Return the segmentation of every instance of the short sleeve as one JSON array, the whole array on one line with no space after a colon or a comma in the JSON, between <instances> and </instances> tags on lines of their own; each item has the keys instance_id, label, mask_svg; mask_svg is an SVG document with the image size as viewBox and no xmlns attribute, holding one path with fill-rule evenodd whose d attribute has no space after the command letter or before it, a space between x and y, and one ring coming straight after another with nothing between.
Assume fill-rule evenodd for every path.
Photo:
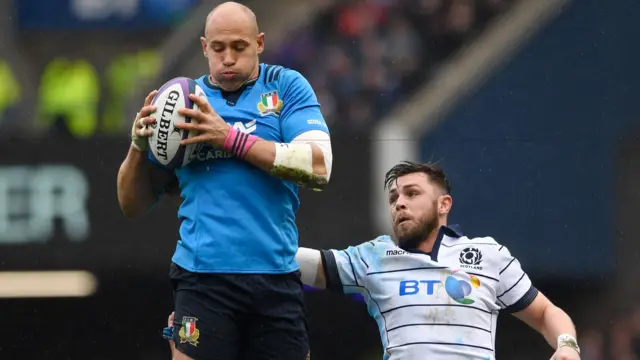
<instances>
[{"instance_id":1,"label":"short sleeve","mask_svg":"<svg viewBox=\"0 0 640 360\"><path fill-rule=\"evenodd\" d=\"M299 73L293 70L287 70L284 78L283 103L282 111L280 116L282 137L284 142L291 142L294 138L302 133L312 130L320 130L329 133L328 127L320 110L320 105L314 92L308 81Z\"/></svg>"},{"instance_id":2,"label":"short sleeve","mask_svg":"<svg viewBox=\"0 0 640 360\"><path fill-rule=\"evenodd\" d=\"M522 268L520 263L509 251L505 246L499 246L498 254L499 278L499 283L496 290L497 296L497 302L503 312L512 313L523 310L531 304L539 292L532 284L531 280Z\"/></svg>"},{"instance_id":3,"label":"short sleeve","mask_svg":"<svg viewBox=\"0 0 640 360\"><path fill-rule=\"evenodd\" d=\"M371 256L373 247L370 242L355 246L351 246L343 250L322 250L322 256L323 266L327 283L327 289L340 293L349 294L360 293L364 288L365 280L369 266L367 258Z\"/></svg>"}]
</instances>

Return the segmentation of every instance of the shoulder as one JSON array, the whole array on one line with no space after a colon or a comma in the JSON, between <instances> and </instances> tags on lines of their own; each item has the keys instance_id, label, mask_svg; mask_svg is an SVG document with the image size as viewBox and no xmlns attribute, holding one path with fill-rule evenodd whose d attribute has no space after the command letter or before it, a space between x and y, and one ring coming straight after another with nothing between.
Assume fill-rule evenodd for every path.
<instances>
[{"instance_id":1,"label":"shoulder","mask_svg":"<svg viewBox=\"0 0 640 360\"><path fill-rule=\"evenodd\" d=\"M194 79L197 84L201 86L204 86L207 79L208 79L208 75L206 74L204 75L203 75Z\"/></svg>"},{"instance_id":2,"label":"shoulder","mask_svg":"<svg viewBox=\"0 0 640 360\"><path fill-rule=\"evenodd\" d=\"M289 95L293 95L297 92L306 88L310 88L309 82L307 80L302 74L295 70L278 65L262 64L263 73L262 80L265 85L275 83L280 91L284 94L291 92Z\"/></svg>"},{"instance_id":3,"label":"shoulder","mask_svg":"<svg viewBox=\"0 0 640 360\"><path fill-rule=\"evenodd\" d=\"M377 247L375 246L383 247L385 248L390 246L395 247L395 244L389 235L381 235L372 240L371 240L360 245L361 246L365 246L367 245L371 247Z\"/></svg>"},{"instance_id":4,"label":"shoulder","mask_svg":"<svg viewBox=\"0 0 640 360\"><path fill-rule=\"evenodd\" d=\"M284 83L288 76L287 73L291 70L287 68L279 65L277 65L262 63L261 65L263 74L260 78L265 85L271 83L276 82L280 84Z\"/></svg>"},{"instance_id":5,"label":"shoulder","mask_svg":"<svg viewBox=\"0 0 640 360\"><path fill-rule=\"evenodd\" d=\"M473 247L488 248L498 248L502 246L492 237L473 237L461 236L456 238L447 237L443 239L444 246L451 246L464 247L465 245Z\"/></svg>"},{"instance_id":6,"label":"shoulder","mask_svg":"<svg viewBox=\"0 0 640 360\"><path fill-rule=\"evenodd\" d=\"M459 246L463 252L471 249L475 249L483 252L488 255L490 255L494 258L511 257L511 255L507 247L499 242L493 237L476 237L472 238L464 237L459 239Z\"/></svg>"},{"instance_id":7,"label":"shoulder","mask_svg":"<svg viewBox=\"0 0 640 360\"><path fill-rule=\"evenodd\" d=\"M499 267L505 260L505 258L512 258L506 247L501 244L492 237L474 237L470 238L466 236L461 237L444 239L442 245L447 248L447 252L453 261L460 264L464 268L474 269L491 268Z\"/></svg>"},{"instance_id":8,"label":"shoulder","mask_svg":"<svg viewBox=\"0 0 640 360\"><path fill-rule=\"evenodd\" d=\"M350 246L346 249L342 250L348 253L356 254L357 256L364 257L368 257L372 256L381 251L390 247L395 247L395 245L390 237L386 235L382 235L372 240L368 241L355 245Z\"/></svg>"},{"instance_id":9,"label":"shoulder","mask_svg":"<svg viewBox=\"0 0 640 360\"><path fill-rule=\"evenodd\" d=\"M283 66L263 63L262 66L264 72L264 76L263 78L265 83L268 83L276 81L282 83L287 83L299 80L306 80L304 76L300 72Z\"/></svg>"}]
</instances>

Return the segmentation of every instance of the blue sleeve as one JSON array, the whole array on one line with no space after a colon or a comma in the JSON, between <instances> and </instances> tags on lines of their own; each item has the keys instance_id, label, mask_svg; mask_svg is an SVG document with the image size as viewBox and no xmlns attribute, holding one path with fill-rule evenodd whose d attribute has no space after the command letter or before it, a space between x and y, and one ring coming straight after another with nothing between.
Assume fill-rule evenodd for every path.
<instances>
[{"instance_id":1,"label":"blue sleeve","mask_svg":"<svg viewBox=\"0 0 640 360\"><path fill-rule=\"evenodd\" d=\"M283 106L280 118L281 124L281 133L284 142L289 142L302 133L312 130L320 130L329 133L328 128L320 110L320 105L314 92L308 81L299 73L293 70L287 70L284 80L283 100Z\"/></svg>"},{"instance_id":2,"label":"blue sleeve","mask_svg":"<svg viewBox=\"0 0 640 360\"><path fill-rule=\"evenodd\" d=\"M351 246L343 250L322 250L322 256L323 266L325 270L325 276L327 283L327 289L345 294L361 293L365 287L365 279L367 275L373 248L371 241L354 247Z\"/></svg>"}]
</instances>

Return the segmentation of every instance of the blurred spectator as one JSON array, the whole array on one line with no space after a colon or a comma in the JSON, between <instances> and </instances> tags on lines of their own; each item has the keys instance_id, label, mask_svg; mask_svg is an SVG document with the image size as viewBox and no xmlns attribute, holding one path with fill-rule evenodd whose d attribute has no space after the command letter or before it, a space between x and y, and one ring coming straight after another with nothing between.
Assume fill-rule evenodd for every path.
<instances>
[{"instance_id":1,"label":"blurred spectator","mask_svg":"<svg viewBox=\"0 0 640 360\"><path fill-rule=\"evenodd\" d=\"M331 128L336 131L360 131L370 126L372 121L381 118L396 101L414 90L427 79L435 66L481 30L497 13L504 11L511 0L316 0L321 10L313 23L299 30L279 48L269 50L264 58L266 62L279 63L303 72L310 80L319 97L324 113Z\"/></svg>"},{"instance_id":2,"label":"blurred spectator","mask_svg":"<svg viewBox=\"0 0 640 360\"><path fill-rule=\"evenodd\" d=\"M603 333L596 329L592 328L586 330L580 334L579 338L579 342L581 350L581 360L605 360L605 337Z\"/></svg>"},{"instance_id":3,"label":"blurred spectator","mask_svg":"<svg viewBox=\"0 0 640 360\"><path fill-rule=\"evenodd\" d=\"M581 349L581 359L586 360L640 360L640 306L629 311L623 312L607 325L597 327L595 326L587 328L578 334L578 339Z\"/></svg>"}]
</instances>

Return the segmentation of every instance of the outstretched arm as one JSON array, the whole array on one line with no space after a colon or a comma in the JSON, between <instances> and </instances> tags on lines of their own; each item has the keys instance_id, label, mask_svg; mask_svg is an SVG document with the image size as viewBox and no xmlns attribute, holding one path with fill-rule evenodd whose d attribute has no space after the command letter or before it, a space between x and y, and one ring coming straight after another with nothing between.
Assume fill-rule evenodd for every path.
<instances>
[{"instance_id":1,"label":"outstretched arm","mask_svg":"<svg viewBox=\"0 0 640 360\"><path fill-rule=\"evenodd\" d=\"M531 304L523 310L512 314L543 335L549 344L557 351L552 359L562 360L565 359L579 359L579 349L576 338L576 331L571 319L563 310L556 306L545 296L540 291Z\"/></svg>"},{"instance_id":2,"label":"outstretched arm","mask_svg":"<svg viewBox=\"0 0 640 360\"><path fill-rule=\"evenodd\" d=\"M296 259L300 267L303 283L316 288L325 289L344 294L361 294L365 286L365 280L368 269L368 265L373 255L373 246L372 242L368 242L355 246L351 246L342 250L318 250L300 247L296 255Z\"/></svg>"},{"instance_id":3,"label":"outstretched arm","mask_svg":"<svg viewBox=\"0 0 640 360\"><path fill-rule=\"evenodd\" d=\"M556 306L537 289L533 285L530 279L521 267L520 263L509 251L505 246L499 246L495 259L500 262L499 281L497 289L497 299L503 310L514 315L542 334L550 345L557 350L551 360L576 360L580 359L575 329L571 320L565 312Z\"/></svg>"}]
</instances>

